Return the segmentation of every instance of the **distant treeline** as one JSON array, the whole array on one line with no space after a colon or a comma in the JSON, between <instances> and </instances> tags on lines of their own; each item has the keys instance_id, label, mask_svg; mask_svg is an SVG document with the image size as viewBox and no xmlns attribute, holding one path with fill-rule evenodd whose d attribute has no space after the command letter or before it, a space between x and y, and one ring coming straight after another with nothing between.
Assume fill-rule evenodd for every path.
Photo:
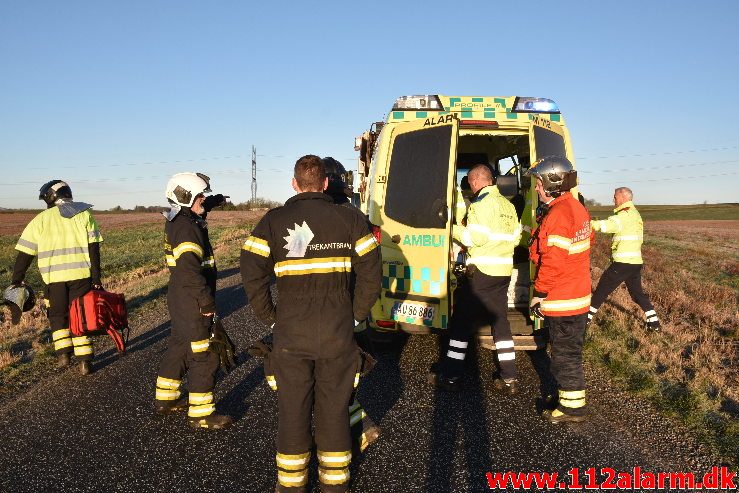
<instances>
[{"instance_id":1,"label":"distant treeline","mask_svg":"<svg viewBox=\"0 0 739 493\"><path fill-rule=\"evenodd\" d=\"M229 201L223 206L219 207L218 210L231 211L247 211L254 210L271 209L282 205L282 203L272 200L264 198L256 198L256 199L236 204ZM132 209L125 209L120 206L113 207L108 211L113 212L161 212L169 210L169 207L161 206L149 206L137 205Z\"/></svg>"}]
</instances>

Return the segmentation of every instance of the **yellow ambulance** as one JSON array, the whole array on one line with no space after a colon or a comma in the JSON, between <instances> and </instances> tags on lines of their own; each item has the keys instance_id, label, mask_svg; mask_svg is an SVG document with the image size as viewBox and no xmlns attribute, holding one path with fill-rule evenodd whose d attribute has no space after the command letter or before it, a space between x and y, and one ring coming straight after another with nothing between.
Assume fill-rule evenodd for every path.
<instances>
[{"instance_id":1,"label":"yellow ambulance","mask_svg":"<svg viewBox=\"0 0 739 493\"><path fill-rule=\"evenodd\" d=\"M557 105L547 98L415 95L398 98L384 122L376 122L355 141L355 150L359 151L356 203L368 217L382 252L382 293L372 311L369 323L372 329L383 331L404 331L411 334L441 333L447 329L454 303L454 290L463 280L464 252L450 239L455 214L464 214L464 177L469 168L478 163L487 163L494 169L500 191L514 203L524 228L524 238L514 257L514 270L508 296L509 318L517 349L533 349L543 346L538 324L531 320L528 308L531 271L525 242L535 224L536 195L529 181L522 176L530 164L546 155L562 155L575 162L567 128ZM489 325L481 321L479 334L482 347L494 348Z\"/></svg>"}]
</instances>

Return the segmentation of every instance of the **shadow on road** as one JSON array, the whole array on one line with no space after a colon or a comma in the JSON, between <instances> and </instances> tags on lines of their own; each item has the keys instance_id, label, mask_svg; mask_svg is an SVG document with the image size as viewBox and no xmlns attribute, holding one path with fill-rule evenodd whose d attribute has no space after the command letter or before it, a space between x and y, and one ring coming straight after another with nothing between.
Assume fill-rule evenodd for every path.
<instances>
[{"instance_id":1,"label":"shadow on road","mask_svg":"<svg viewBox=\"0 0 739 493\"><path fill-rule=\"evenodd\" d=\"M433 433L427 467L428 473L427 492L456 491L455 474L455 451L460 444L464 452L468 480L467 491L476 491L479 487L480 481L490 469L492 459L490 454L491 442L485 420L485 397L479 367L477 363L476 345L470 344L467 354L468 363L462 392L455 393L436 391L434 401L433 424L431 428Z\"/></svg>"}]
</instances>

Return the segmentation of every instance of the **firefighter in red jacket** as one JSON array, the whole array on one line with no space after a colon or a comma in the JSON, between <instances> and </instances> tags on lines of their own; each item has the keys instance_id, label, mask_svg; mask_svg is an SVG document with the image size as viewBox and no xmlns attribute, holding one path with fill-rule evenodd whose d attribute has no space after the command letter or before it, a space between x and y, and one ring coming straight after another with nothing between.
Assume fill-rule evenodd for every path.
<instances>
[{"instance_id":1,"label":"firefighter in red jacket","mask_svg":"<svg viewBox=\"0 0 739 493\"><path fill-rule=\"evenodd\" d=\"M526 174L536 179L536 189L542 203L548 203L548 211L530 240L530 257L536 268L536 273L530 307L534 316L546 319L551 343L551 371L558 385L557 408L545 410L542 417L552 423L584 421L585 417L585 386L582 356L584 337L591 296L590 260L591 234L590 217L585 207L568 191L576 185L576 170L566 158L558 156L547 156L538 161Z\"/></svg>"},{"instance_id":2,"label":"firefighter in red jacket","mask_svg":"<svg viewBox=\"0 0 739 493\"><path fill-rule=\"evenodd\" d=\"M211 192L208 177L200 173L178 173L169 180L166 191L166 196L171 206L170 212L164 214L167 220L165 227L165 259L170 271L167 302L172 322L172 327L167 350L162 359L156 383L155 402L155 411L160 414L168 414L188 408L188 425L194 428L219 429L228 428L232 423L232 417L215 413L214 389L215 376L219 363L218 355L209 350L211 333L216 308L215 301L217 272L213 250L209 240L207 226L203 217L206 212L208 201L204 194ZM188 400L181 398L180 388L185 372L188 376Z\"/></svg>"},{"instance_id":3,"label":"firefighter in red jacket","mask_svg":"<svg viewBox=\"0 0 739 493\"><path fill-rule=\"evenodd\" d=\"M277 476L277 491L295 493L306 491L313 438L311 434L311 413L314 417L319 481L322 493L337 493L348 491L351 444L348 408L352 394L358 382L361 359L353 336L353 327L367 318L381 291L381 267L379 250L363 216L358 210L337 205L323 192L329 183L320 157L308 155L296 161L292 186L297 193L281 207L268 211L245 242L241 255L241 272L247 296L257 316L274 330L273 348L265 362L265 372L278 397ZM269 288L274 275L276 279L280 302L275 306ZM350 291L352 272L356 275L353 295Z\"/></svg>"}]
</instances>

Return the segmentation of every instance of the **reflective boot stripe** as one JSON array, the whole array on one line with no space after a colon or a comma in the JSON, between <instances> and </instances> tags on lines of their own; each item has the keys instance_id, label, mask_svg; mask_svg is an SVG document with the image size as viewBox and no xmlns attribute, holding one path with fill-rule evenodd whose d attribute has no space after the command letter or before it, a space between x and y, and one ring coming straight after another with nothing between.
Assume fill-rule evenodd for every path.
<instances>
[{"instance_id":1,"label":"reflective boot stripe","mask_svg":"<svg viewBox=\"0 0 739 493\"><path fill-rule=\"evenodd\" d=\"M274 375L268 375L265 377L268 384L273 391L277 391L278 389L275 377Z\"/></svg>"},{"instance_id":2,"label":"reflective boot stripe","mask_svg":"<svg viewBox=\"0 0 739 493\"><path fill-rule=\"evenodd\" d=\"M569 391L559 390L559 402L562 407L573 408L581 408L586 405L585 390Z\"/></svg>"},{"instance_id":3,"label":"reflective boot stripe","mask_svg":"<svg viewBox=\"0 0 739 493\"><path fill-rule=\"evenodd\" d=\"M200 405L190 405L188 411L188 416L193 418L197 418L207 416L211 414L215 411L215 405L211 403L212 404Z\"/></svg>"},{"instance_id":4,"label":"reflective boot stripe","mask_svg":"<svg viewBox=\"0 0 739 493\"><path fill-rule=\"evenodd\" d=\"M308 477L307 468L300 471L293 472L289 472L278 469L278 481L280 485L287 488L299 487L306 486Z\"/></svg>"},{"instance_id":5,"label":"reflective boot stripe","mask_svg":"<svg viewBox=\"0 0 739 493\"><path fill-rule=\"evenodd\" d=\"M56 351L73 346L73 342L71 337L71 333L69 329L60 329L52 332L52 338L54 342L54 348Z\"/></svg>"},{"instance_id":6,"label":"reflective boot stripe","mask_svg":"<svg viewBox=\"0 0 739 493\"><path fill-rule=\"evenodd\" d=\"M319 481L326 485L340 485L345 483L349 481L350 477L349 468L335 469L328 469L319 467Z\"/></svg>"},{"instance_id":7,"label":"reflective boot stripe","mask_svg":"<svg viewBox=\"0 0 739 493\"><path fill-rule=\"evenodd\" d=\"M81 356L86 355L93 354L92 339L86 336L81 336L79 337L73 337L72 342L74 346L74 352L75 356Z\"/></svg>"},{"instance_id":8,"label":"reflective boot stripe","mask_svg":"<svg viewBox=\"0 0 739 493\"><path fill-rule=\"evenodd\" d=\"M170 379L164 377L158 376L156 386L163 389L179 389L181 384L181 380Z\"/></svg>"},{"instance_id":9,"label":"reflective boot stripe","mask_svg":"<svg viewBox=\"0 0 739 493\"><path fill-rule=\"evenodd\" d=\"M178 390L173 390L163 389L156 387L155 398L156 400L173 401L179 399L182 393Z\"/></svg>"},{"instance_id":10,"label":"reflective boot stripe","mask_svg":"<svg viewBox=\"0 0 739 493\"><path fill-rule=\"evenodd\" d=\"M191 342L191 348L193 352L193 353L197 353L207 351L209 347L209 340L207 339L203 339L205 340L195 341Z\"/></svg>"},{"instance_id":11,"label":"reflective boot stripe","mask_svg":"<svg viewBox=\"0 0 739 493\"><path fill-rule=\"evenodd\" d=\"M353 413L350 417L350 426L353 426L361 421L367 416L364 410L360 408L358 410Z\"/></svg>"},{"instance_id":12,"label":"reflective boot stripe","mask_svg":"<svg viewBox=\"0 0 739 493\"><path fill-rule=\"evenodd\" d=\"M307 469L310 458L310 451L302 454L282 454L278 452L276 455L276 464L279 469L287 471L303 471Z\"/></svg>"},{"instance_id":13,"label":"reflective boot stripe","mask_svg":"<svg viewBox=\"0 0 739 493\"><path fill-rule=\"evenodd\" d=\"M319 467L324 468L340 468L347 467L351 461L352 456L351 451L333 452L329 452L318 450L317 453Z\"/></svg>"},{"instance_id":14,"label":"reflective boot stripe","mask_svg":"<svg viewBox=\"0 0 739 493\"><path fill-rule=\"evenodd\" d=\"M189 405L202 405L209 404L213 403L214 397L212 392L199 393L189 392Z\"/></svg>"}]
</instances>

